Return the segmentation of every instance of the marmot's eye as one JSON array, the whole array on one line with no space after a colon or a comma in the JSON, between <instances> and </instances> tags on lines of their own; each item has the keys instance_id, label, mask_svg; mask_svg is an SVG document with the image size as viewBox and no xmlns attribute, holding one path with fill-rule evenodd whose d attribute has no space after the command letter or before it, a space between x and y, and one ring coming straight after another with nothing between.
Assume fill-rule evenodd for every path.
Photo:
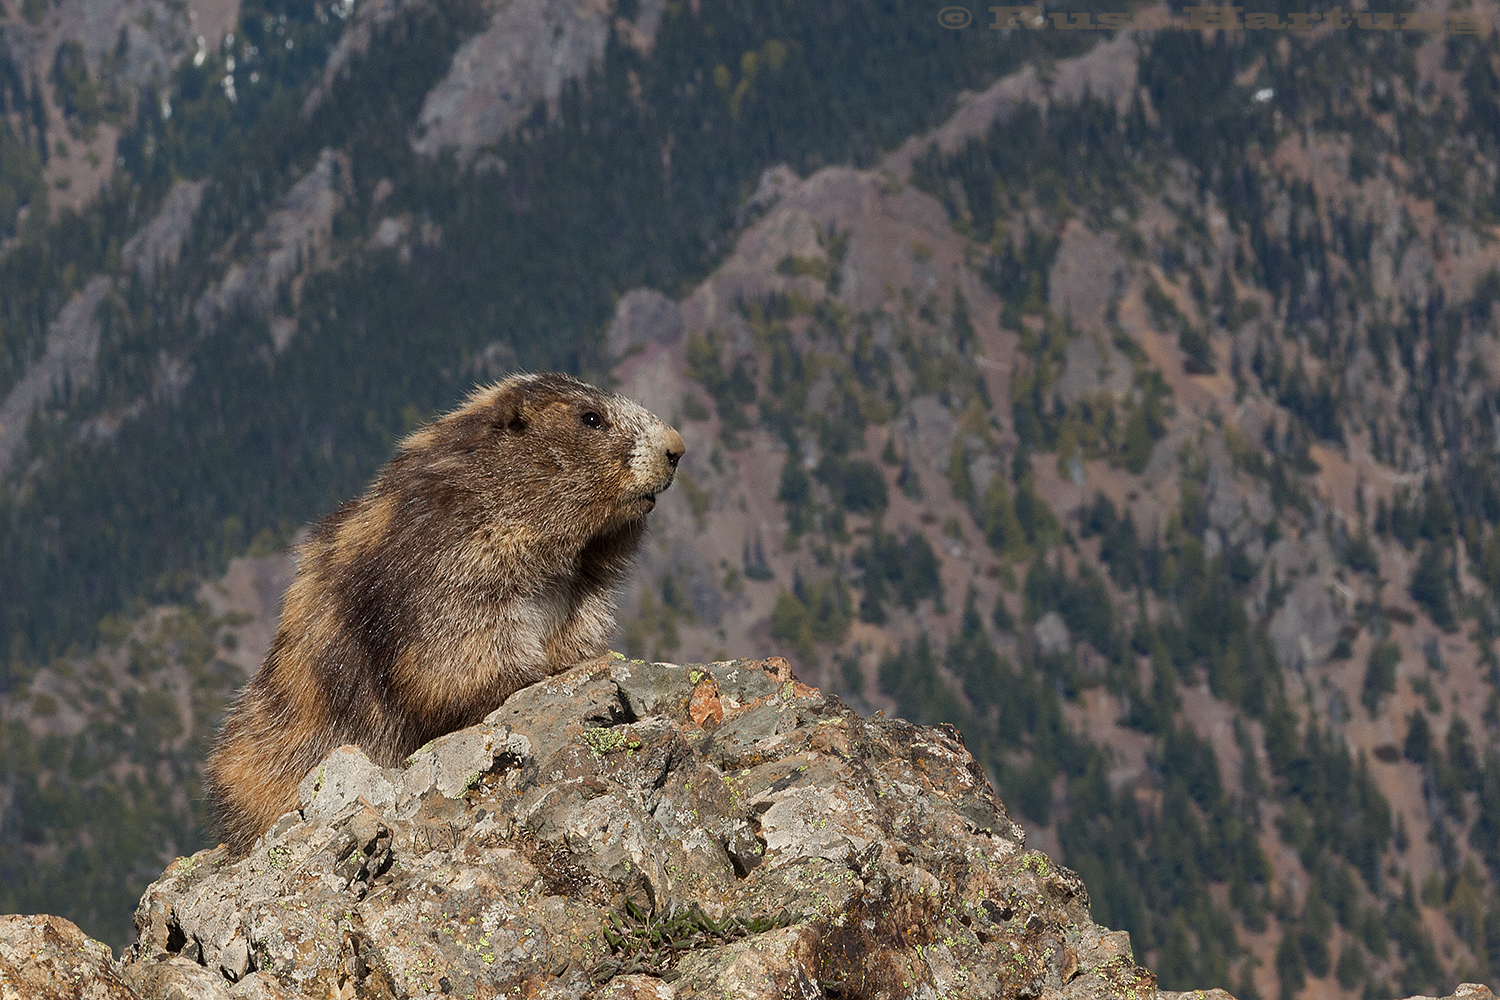
<instances>
[{"instance_id":1,"label":"marmot's eye","mask_svg":"<svg viewBox=\"0 0 1500 1000\"><path fill-rule=\"evenodd\" d=\"M583 425L591 429L599 429L603 428L604 424L603 418L597 412L589 411L583 414L581 418Z\"/></svg>"}]
</instances>

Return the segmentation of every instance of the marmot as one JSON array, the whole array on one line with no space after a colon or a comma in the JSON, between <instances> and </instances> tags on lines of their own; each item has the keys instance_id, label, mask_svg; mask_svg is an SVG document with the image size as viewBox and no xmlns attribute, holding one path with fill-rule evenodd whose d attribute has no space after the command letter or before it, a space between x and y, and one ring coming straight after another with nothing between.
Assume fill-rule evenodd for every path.
<instances>
[{"instance_id":1,"label":"marmot","mask_svg":"<svg viewBox=\"0 0 1500 1000\"><path fill-rule=\"evenodd\" d=\"M604 653L613 628L615 591L642 539L657 494L669 486L686 447L681 436L639 404L560 373L517 375L473 393L460 408L408 436L365 493L325 516L299 551L299 570L284 599L283 618L265 661L229 709L207 766L207 793L230 849L242 855L280 815L298 806L297 786L306 773L337 745L356 744L381 766L395 766L431 739L477 722L521 687Z\"/></svg>"}]
</instances>

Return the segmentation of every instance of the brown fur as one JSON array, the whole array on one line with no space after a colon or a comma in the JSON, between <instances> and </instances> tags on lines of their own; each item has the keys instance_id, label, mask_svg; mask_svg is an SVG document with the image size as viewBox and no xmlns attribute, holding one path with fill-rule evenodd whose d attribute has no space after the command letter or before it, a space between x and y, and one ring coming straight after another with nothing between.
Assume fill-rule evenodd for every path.
<instances>
[{"instance_id":1,"label":"brown fur","mask_svg":"<svg viewBox=\"0 0 1500 1000\"><path fill-rule=\"evenodd\" d=\"M410 435L364 494L324 517L300 551L299 573L286 594L281 625L263 665L230 708L208 764L207 791L231 849L243 854L279 815L297 806L297 784L333 747L355 743L382 766L394 766L427 741L480 720L519 688L604 652L614 625L614 592L640 542L655 495L668 486L685 447L679 435L637 404L562 374L515 376L474 393L461 408Z\"/></svg>"}]
</instances>

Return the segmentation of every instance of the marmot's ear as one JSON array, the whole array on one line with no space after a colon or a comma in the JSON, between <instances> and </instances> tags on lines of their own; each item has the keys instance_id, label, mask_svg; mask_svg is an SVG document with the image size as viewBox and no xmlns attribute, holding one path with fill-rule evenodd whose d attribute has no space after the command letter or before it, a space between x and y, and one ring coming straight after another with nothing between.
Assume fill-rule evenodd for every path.
<instances>
[{"instance_id":1,"label":"marmot's ear","mask_svg":"<svg viewBox=\"0 0 1500 1000\"><path fill-rule=\"evenodd\" d=\"M525 394L516 386L504 386L496 395L491 404L491 425L498 430L514 433L519 433L525 430L529 420L525 411Z\"/></svg>"}]
</instances>

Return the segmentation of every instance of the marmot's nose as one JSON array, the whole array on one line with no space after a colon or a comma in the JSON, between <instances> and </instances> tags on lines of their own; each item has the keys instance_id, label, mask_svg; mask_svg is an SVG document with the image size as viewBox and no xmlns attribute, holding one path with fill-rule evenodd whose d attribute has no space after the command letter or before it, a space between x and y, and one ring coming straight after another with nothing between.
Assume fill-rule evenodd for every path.
<instances>
[{"instance_id":1,"label":"marmot's nose","mask_svg":"<svg viewBox=\"0 0 1500 1000\"><path fill-rule=\"evenodd\" d=\"M686 450L685 442L678 432L669 429L669 433L666 442L666 456L671 466L675 469Z\"/></svg>"}]
</instances>

